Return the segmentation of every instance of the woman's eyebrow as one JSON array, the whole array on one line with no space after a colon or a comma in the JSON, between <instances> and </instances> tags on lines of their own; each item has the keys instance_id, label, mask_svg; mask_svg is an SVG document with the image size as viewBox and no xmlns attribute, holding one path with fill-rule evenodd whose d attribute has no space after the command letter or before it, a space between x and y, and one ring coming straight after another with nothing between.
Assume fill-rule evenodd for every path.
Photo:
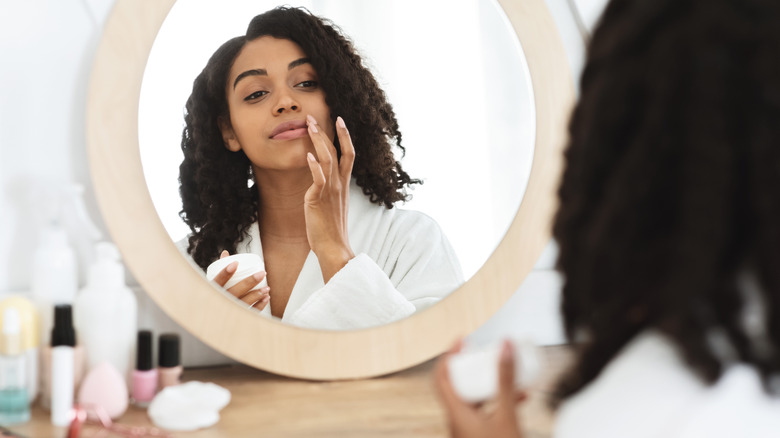
<instances>
[{"instance_id":1,"label":"woman's eyebrow","mask_svg":"<svg viewBox=\"0 0 780 438\"><path fill-rule=\"evenodd\" d=\"M244 78L250 76L268 76L267 70L263 69L253 69L243 72L237 76L234 82L233 88L235 89L239 81ZM309 58L300 58L293 61L288 64L288 71L298 66L305 64L310 63Z\"/></svg>"},{"instance_id":2,"label":"woman's eyebrow","mask_svg":"<svg viewBox=\"0 0 780 438\"><path fill-rule=\"evenodd\" d=\"M254 69L243 72L236 77L233 88L235 89L239 81L244 78L250 76L257 76L262 75L267 76L268 74L266 70L264 69Z\"/></svg>"}]
</instances>

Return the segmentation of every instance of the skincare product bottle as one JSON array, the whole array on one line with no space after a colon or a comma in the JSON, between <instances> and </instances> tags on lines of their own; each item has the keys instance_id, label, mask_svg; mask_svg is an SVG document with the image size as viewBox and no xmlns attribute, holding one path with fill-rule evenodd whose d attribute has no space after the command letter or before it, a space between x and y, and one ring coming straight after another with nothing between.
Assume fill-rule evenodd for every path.
<instances>
[{"instance_id":1,"label":"skincare product bottle","mask_svg":"<svg viewBox=\"0 0 780 438\"><path fill-rule=\"evenodd\" d=\"M6 307L3 312L2 335L0 346L0 424L6 425L27 422L30 418L30 400L28 396L25 357L22 342L22 326L19 311L14 307Z\"/></svg>"},{"instance_id":2,"label":"skincare product bottle","mask_svg":"<svg viewBox=\"0 0 780 438\"><path fill-rule=\"evenodd\" d=\"M51 423L56 426L65 426L69 425L74 396L74 349L76 342L75 332L72 323L72 310L70 305L65 304L55 306L54 326L51 336Z\"/></svg>"},{"instance_id":3,"label":"skincare product bottle","mask_svg":"<svg viewBox=\"0 0 780 438\"><path fill-rule=\"evenodd\" d=\"M115 245L109 242L100 242L95 245L96 261L90 268L86 287L80 291L74 305L74 323L81 345L85 348L89 370L104 361L111 363L122 376L129 389L130 378L136 346L137 320L137 301L134 294L125 284L125 273L123 265L119 261L120 255Z\"/></svg>"},{"instance_id":4,"label":"skincare product bottle","mask_svg":"<svg viewBox=\"0 0 780 438\"><path fill-rule=\"evenodd\" d=\"M53 307L57 304L72 304L75 298L78 287L78 273L76 253L69 243L67 232L57 220L53 220L42 233L40 243L34 254L32 267L33 275L31 280L32 298L36 305L40 316L40 330L41 340L40 345L49 345L52 326Z\"/></svg>"},{"instance_id":5,"label":"skincare product bottle","mask_svg":"<svg viewBox=\"0 0 780 438\"><path fill-rule=\"evenodd\" d=\"M137 346L137 359L136 368L132 374L132 381L131 396L135 404L139 406L147 406L155 396L158 385L158 374L157 369L153 368L152 352L152 332L147 330L138 331Z\"/></svg>"},{"instance_id":6,"label":"skincare product bottle","mask_svg":"<svg viewBox=\"0 0 780 438\"><path fill-rule=\"evenodd\" d=\"M53 357L53 346L50 340L50 344L40 350L40 406L47 410L51 409L52 389ZM86 365L85 351L82 345L76 344L72 349L73 351L72 376L71 380L74 393L78 388L86 372ZM69 321L72 323L71 305L66 305L69 309ZM57 305L52 311L56 320L57 309Z\"/></svg>"},{"instance_id":7,"label":"skincare product bottle","mask_svg":"<svg viewBox=\"0 0 780 438\"><path fill-rule=\"evenodd\" d=\"M159 337L158 346L158 368L160 389L180 384L180 379L182 372L182 367L180 361L180 343L179 336L173 332L167 334L163 334Z\"/></svg>"},{"instance_id":8,"label":"skincare product bottle","mask_svg":"<svg viewBox=\"0 0 780 438\"><path fill-rule=\"evenodd\" d=\"M0 317L4 316L5 309L14 308L18 311L21 327L21 342L23 353L25 357L25 373L27 393L30 402L34 401L38 393L39 387L39 341L40 337L39 332L39 319L35 304L31 301L21 296L10 296L0 301Z\"/></svg>"}]
</instances>

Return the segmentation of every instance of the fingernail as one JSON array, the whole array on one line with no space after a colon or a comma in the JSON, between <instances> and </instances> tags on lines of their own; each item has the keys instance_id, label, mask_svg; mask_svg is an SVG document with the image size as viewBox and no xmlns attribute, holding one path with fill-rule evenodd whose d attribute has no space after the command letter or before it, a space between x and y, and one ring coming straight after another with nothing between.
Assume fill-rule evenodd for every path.
<instances>
[{"instance_id":1,"label":"fingernail","mask_svg":"<svg viewBox=\"0 0 780 438\"><path fill-rule=\"evenodd\" d=\"M317 125L316 127L317 123L316 121L311 115L307 115L307 117L308 125L313 132L317 133L318 132Z\"/></svg>"},{"instance_id":2,"label":"fingernail","mask_svg":"<svg viewBox=\"0 0 780 438\"><path fill-rule=\"evenodd\" d=\"M339 116L338 115L336 122L337 126L338 126L341 128L346 129L345 123L344 123L343 119Z\"/></svg>"},{"instance_id":3,"label":"fingernail","mask_svg":"<svg viewBox=\"0 0 780 438\"><path fill-rule=\"evenodd\" d=\"M308 160L313 162L317 161L316 160L312 153L308 152L307 155Z\"/></svg>"},{"instance_id":4,"label":"fingernail","mask_svg":"<svg viewBox=\"0 0 780 438\"><path fill-rule=\"evenodd\" d=\"M263 302L266 302L266 304L269 300L270 302L270 295L268 295L266 296L260 300Z\"/></svg>"},{"instance_id":5,"label":"fingernail","mask_svg":"<svg viewBox=\"0 0 780 438\"><path fill-rule=\"evenodd\" d=\"M229 252L227 250L223 250L220 255L222 257L224 257L229 256Z\"/></svg>"},{"instance_id":6,"label":"fingernail","mask_svg":"<svg viewBox=\"0 0 780 438\"><path fill-rule=\"evenodd\" d=\"M226 271L231 274L235 272L237 268L238 264L238 262L236 261L234 261L227 266Z\"/></svg>"},{"instance_id":7,"label":"fingernail","mask_svg":"<svg viewBox=\"0 0 780 438\"><path fill-rule=\"evenodd\" d=\"M270 287L266 286L260 288L260 293L263 294L268 294L270 291Z\"/></svg>"},{"instance_id":8,"label":"fingernail","mask_svg":"<svg viewBox=\"0 0 780 438\"><path fill-rule=\"evenodd\" d=\"M264 278L265 274L265 272L263 271L261 271L254 274L253 273L253 278L258 281L260 281Z\"/></svg>"}]
</instances>

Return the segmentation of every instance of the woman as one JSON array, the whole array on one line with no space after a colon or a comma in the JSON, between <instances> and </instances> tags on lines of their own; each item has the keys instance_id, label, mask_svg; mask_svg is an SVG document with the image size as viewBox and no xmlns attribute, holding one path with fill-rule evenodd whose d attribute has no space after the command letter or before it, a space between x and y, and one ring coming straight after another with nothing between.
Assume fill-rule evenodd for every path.
<instances>
[{"instance_id":1,"label":"woman","mask_svg":"<svg viewBox=\"0 0 780 438\"><path fill-rule=\"evenodd\" d=\"M264 277L264 273L247 279L228 289L233 295L251 307L295 325L325 329L355 329L393 322L427 307L460 285L462 276L458 262L447 239L433 220L420 213L392 208L396 202L407 199L406 188L421 181L411 178L393 156L393 144L402 150L400 133L393 109L348 40L331 25L301 9L282 7L254 17L244 36L232 39L217 50L196 80L187 104L182 145L185 158L180 168L182 217L192 230L184 249L203 270L222 254L252 252L265 258L268 287L252 290ZM232 263L214 279L222 286L237 269Z\"/></svg>"},{"instance_id":2,"label":"woman","mask_svg":"<svg viewBox=\"0 0 780 438\"><path fill-rule=\"evenodd\" d=\"M581 97L573 115L554 235L560 247L558 266L564 277L562 313L569 339L574 341L577 354L574 366L559 383L557 394L563 402L557 415L556 437L775 437L780 431L780 160L780 3L770 0L613 0L607 7L590 44L587 63L581 81ZM512 355L506 346L498 408L489 414L456 399L442 360L435 377L451 421L453 436L519 437L511 372Z\"/></svg>"}]
</instances>

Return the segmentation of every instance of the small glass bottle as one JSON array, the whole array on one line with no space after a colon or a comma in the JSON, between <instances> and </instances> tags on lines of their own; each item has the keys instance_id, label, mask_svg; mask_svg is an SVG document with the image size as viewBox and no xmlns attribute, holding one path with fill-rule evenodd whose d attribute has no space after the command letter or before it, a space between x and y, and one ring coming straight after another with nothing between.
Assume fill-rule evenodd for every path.
<instances>
[{"instance_id":1,"label":"small glass bottle","mask_svg":"<svg viewBox=\"0 0 780 438\"><path fill-rule=\"evenodd\" d=\"M170 386L174 386L181 383L182 366L180 362L180 340L178 335L174 333L167 333L160 335L158 345L158 363L159 385L160 390Z\"/></svg>"},{"instance_id":2,"label":"small glass bottle","mask_svg":"<svg viewBox=\"0 0 780 438\"><path fill-rule=\"evenodd\" d=\"M131 397L135 405L143 407L148 406L156 394L158 386L158 370L153 367L152 354L153 353L152 332L147 330L142 330L138 332L137 343L137 353L136 368L132 373L132 378Z\"/></svg>"},{"instance_id":3,"label":"small glass bottle","mask_svg":"<svg viewBox=\"0 0 780 438\"><path fill-rule=\"evenodd\" d=\"M30 418L30 401L27 388L27 380L25 371L27 366L22 345L21 326L21 320L18 310L14 307L8 307L3 311L2 334L2 342L0 346L0 424L15 424L27 422Z\"/></svg>"}]
</instances>

